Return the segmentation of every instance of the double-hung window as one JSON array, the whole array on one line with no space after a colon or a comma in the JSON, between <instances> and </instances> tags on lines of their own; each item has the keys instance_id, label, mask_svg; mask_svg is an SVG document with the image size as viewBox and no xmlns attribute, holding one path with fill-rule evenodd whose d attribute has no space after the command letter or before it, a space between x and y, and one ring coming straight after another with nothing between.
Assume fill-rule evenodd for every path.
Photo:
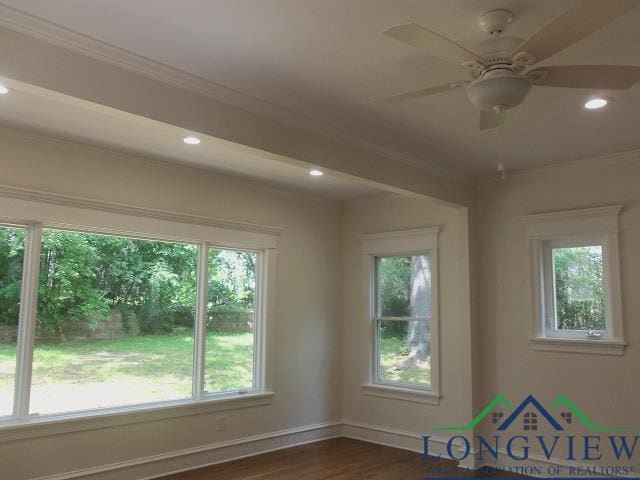
<instances>
[{"instance_id":1,"label":"double-hung window","mask_svg":"<svg viewBox=\"0 0 640 480\"><path fill-rule=\"evenodd\" d=\"M615 206L570 211L535 214L526 217L532 263L534 302L534 348L541 350L557 350L590 353L621 354L624 348L618 257L618 217L621 207Z\"/></svg>"},{"instance_id":2,"label":"double-hung window","mask_svg":"<svg viewBox=\"0 0 640 480\"><path fill-rule=\"evenodd\" d=\"M92 217L79 215L76 209L63 206L40 208L30 202L14 201L14 212L34 220L0 222L0 425L18 425L32 421L143 410L156 406L179 406L232 398L258 398L266 389L264 373L264 321L266 316L265 273L272 243L269 235L232 231L201 225L180 224L171 215L171 220L147 219L95 212L95 225L72 224L71 219ZM122 231L113 226L121 221Z\"/></svg>"},{"instance_id":3,"label":"double-hung window","mask_svg":"<svg viewBox=\"0 0 640 480\"><path fill-rule=\"evenodd\" d=\"M363 235L364 245L371 271L371 294L370 299L372 343L370 382L364 387L368 393L390 392L429 396L437 396L438 384L437 263L437 228L423 229L367 235Z\"/></svg>"}]
</instances>

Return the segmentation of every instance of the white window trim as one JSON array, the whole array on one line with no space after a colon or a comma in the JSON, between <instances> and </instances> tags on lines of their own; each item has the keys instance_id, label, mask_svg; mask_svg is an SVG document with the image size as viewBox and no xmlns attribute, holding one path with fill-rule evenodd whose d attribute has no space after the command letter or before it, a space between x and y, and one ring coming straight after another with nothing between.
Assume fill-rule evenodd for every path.
<instances>
[{"instance_id":1,"label":"white window trim","mask_svg":"<svg viewBox=\"0 0 640 480\"><path fill-rule=\"evenodd\" d=\"M585 353L611 355L623 355L626 344L624 340L618 239L619 231L619 215L622 209L620 205L533 214L524 216L529 247L531 288L533 303L533 325L531 343L534 350L574 353ZM603 278L605 286L607 327L606 335L602 337L589 337L583 332L570 332L560 333L549 325L549 314L544 310L554 302L550 297L553 293L550 288L551 281L544 266L545 256L550 255L550 249L558 245L601 245L603 250Z\"/></svg>"},{"instance_id":2,"label":"white window trim","mask_svg":"<svg viewBox=\"0 0 640 480\"><path fill-rule=\"evenodd\" d=\"M369 339L368 372L366 380L361 386L364 394L373 396L434 405L438 405L441 398L440 389L439 314L438 237L441 227L427 227L415 229L367 234L360 236L367 275L367 293L365 298L369 329ZM379 382L377 368L377 319L375 309L375 257L399 255L422 254L431 254L432 309L431 324L431 385L427 388L411 385Z\"/></svg>"},{"instance_id":3,"label":"white window trim","mask_svg":"<svg viewBox=\"0 0 640 480\"><path fill-rule=\"evenodd\" d=\"M63 433L233 409L270 403L272 393L271 352L269 345L273 340L266 329L271 329L275 298L272 286L275 279L276 251L276 239L282 230L278 228L122 205L17 188L0 186L0 223L25 228L27 232L19 327L13 415L0 419L0 439L28 438L50 435L52 431ZM36 317L40 243L42 228L55 228L146 239L193 243L198 246L198 300L194 331L202 331L206 326L206 296L201 295L208 289L208 248L237 249L256 252L259 257L256 279L256 322L254 347L254 388L244 391L207 393L203 391L204 361L204 337L200 335L201 342L195 342L193 396L188 399L46 415L29 415L29 397Z\"/></svg>"}]
</instances>

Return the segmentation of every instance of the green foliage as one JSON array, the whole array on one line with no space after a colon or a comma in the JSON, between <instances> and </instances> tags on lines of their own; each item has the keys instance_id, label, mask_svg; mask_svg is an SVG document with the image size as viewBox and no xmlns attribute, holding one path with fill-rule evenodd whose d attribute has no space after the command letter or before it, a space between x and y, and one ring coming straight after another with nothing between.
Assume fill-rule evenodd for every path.
<instances>
[{"instance_id":1,"label":"green foliage","mask_svg":"<svg viewBox=\"0 0 640 480\"><path fill-rule=\"evenodd\" d=\"M43 232L40 265L38 300L38 330L51 335L64 336L64 326L72 322L89 322L90 328L96 328L100 321L109 319L110 309L122 312L124 327L133 330L135 321L143 333L154 333L170 331L176 326L193 327L196 304L197 248L193 245L71 232L47 229ZM212 249L210 253L209 315L224 311L244 311L253 310L256 254ZM24 229L0 228L0 324L15 326L18 320L24 247Z\"/></svg>"},{"instance_id":2,"label":"green foliage","mask_svg":"<svg viewBox=\"0 0 640 480\"><path fill-rule=\"evenodd\" d=\"M218 313L229 312L249 311L253 309L255 289L256 253L210 249L209 254L209 281L208 314L210 318Z\"/></svg>"},{"instance_id":3,"label":"green foliage","mask_svg":"<svg viewBox=\"0 0 640 480\"><path fill-rule=\"evenodd\" d=\"M17 326L19 317L20 293L25 240L25 234L24 229L4 227L0 227L0 325Z\"/></svg>"},{"instance_id":4,"label":"green foliage","mask_svg":"<svg viewBox=\"0 0 640 480\"><path fill-rule=\"evenodd\" d=\"M93 322L108 315L109 306L102 287L95 275L95 267L99 260L99 255L91 241L93 236L87 236L76 233L51 230L46 230L43 234L42 240L38 297L38 324L51 332L60 332L61 325L65 320L74 321L89 319Z\"/></svg>"},{"instance_id":5,"label":"green foliage","mask_svg":"<svg viewBox=\"0 0 640 480\"><path fill-rule=\"evenodd\" d=\"M553 250L555 281L557 321L559 329L596 330L605 330L605 316L604 303L602 251L600 247L575 247L571 248L558 248Z\"/></svg>"},{"instance_id":6,"label":"green foliage","mask_svg":"<svg viewBox=\"0 0 640 480\"><path fill-rule=\"evenodd\" d=\"M394 257L386 257L380 258L379 270L380 307L382 316L395 317L401 317L408 316L410 312L411 276L411 256L396 256Z\"/></svg>"}]
</instances>

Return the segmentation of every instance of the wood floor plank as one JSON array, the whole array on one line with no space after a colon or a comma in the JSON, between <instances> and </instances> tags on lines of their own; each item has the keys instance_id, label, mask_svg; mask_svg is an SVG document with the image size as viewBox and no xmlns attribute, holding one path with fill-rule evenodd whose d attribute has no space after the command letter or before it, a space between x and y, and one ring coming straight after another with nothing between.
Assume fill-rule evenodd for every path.
<instances>
[{"instance_id":1,"label":"wood floor plank","mask_svg":"<svg viewBox=\"0 0 640 480\"><path fill-rule=\"evenodd\" d=\"M448 460L433 460L428 463L424 461L421 454L346 438L336 438L281 450L163 477L157 480L357 480L422 480L426 477L431 478L453 476L462 478L471 477L492 478L514 476L505 472L486 475L478 475L474 472L457 468L455 462ZM428 468L436 465L446 467L446 472L441 475L432 475Z\"/></svg>"}]
</instances>

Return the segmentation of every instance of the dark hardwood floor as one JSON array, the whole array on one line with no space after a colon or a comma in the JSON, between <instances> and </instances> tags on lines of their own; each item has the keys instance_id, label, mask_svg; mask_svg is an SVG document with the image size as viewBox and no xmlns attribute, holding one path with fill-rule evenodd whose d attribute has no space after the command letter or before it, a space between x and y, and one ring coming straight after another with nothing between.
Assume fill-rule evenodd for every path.
<instances>
[{"instance_id":1,"label":"dark hardwood floor","mask_svg":"<svg viewBox=\"0 0 640 480\"><path fill-rule=\"evenodd\" d=\"M504 472L473 472L456 467L454 462L447 460L431 460L427 463L420 454L402 450L345 438L337 438L286 449L164 477L159 480L333 480L421 480L425 478L450 477L473 477L494 478L515 476Z\"/></svg>"}]
</instances>

